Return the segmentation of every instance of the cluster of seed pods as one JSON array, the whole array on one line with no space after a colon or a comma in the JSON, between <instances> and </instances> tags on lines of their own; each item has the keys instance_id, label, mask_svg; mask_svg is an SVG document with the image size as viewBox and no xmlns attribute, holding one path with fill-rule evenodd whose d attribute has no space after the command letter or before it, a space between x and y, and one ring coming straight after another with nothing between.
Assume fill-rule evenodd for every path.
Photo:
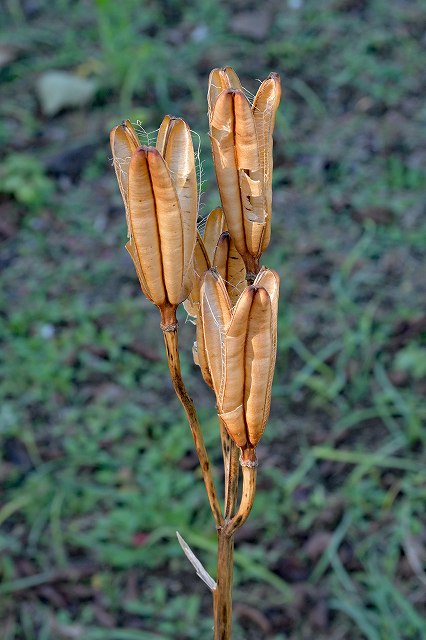
<instances>
[{"instance_id":1,"label":"cluster of seed pods","mask_svg":"<svg viewBox=\"0 0 426 640\"><path fill-rule=\"evenodd\" d=\"M196 325L194 360L200 367L204 380L215 392L218 413L230 436L241 450L242 464L251 464L255 459L255 449L262 435L269 415L272 379L275 365L279 279L275 271L260 266L260 258L269 243L272 211L272 137L276 113L281 93L279 77L274 72L262 82L252 104L247 100L235 71L228 67L213 70L209 77L208 104L210 136L221 205L207 216L203 237L197 231L198 202L196 170L190 127L183 119L166 116L160 126L156 146L140 145L137 134L128 120L112 129L110 137L114 165L126 212L129 238L126 247L132 258L144 295L160 309L163 331L177 331L176 310L181 302Z\"/></svg>"}]
</instances>

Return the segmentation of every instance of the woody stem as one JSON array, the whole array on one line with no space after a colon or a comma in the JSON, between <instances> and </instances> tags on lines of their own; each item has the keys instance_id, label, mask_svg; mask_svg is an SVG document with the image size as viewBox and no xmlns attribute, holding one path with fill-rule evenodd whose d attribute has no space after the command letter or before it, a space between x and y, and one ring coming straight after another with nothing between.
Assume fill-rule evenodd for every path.
<instances>
[{"instance_id":1,"label":"woody stem","mask_svg":"<svg viewBox=\"0 0 426 640\"><path fill-rule=\"evenodd\" d=\"M217 495L211 471L210 464L194 403L187 393L181 374L180 362L178 348L178 341L177 326L172 327L163 331L169 369L172 382L175 391L185 411L193 438L211 509L217 528L222 527L223 520Z\"/></svg>"},{"instance_id":2,"label":"woody stem","mask_svg":"<svg viewBox=\"0 0 426 640\"><path fill-rule=\"evenodd\" d=\"M218 530L217 584L213 594L214 624L214 640L230 640L232 631L232 593L233 571L234 535L228 536L225 530L226 524L232 517L235 512L237 499L239 465L238 456L238 448L228 434L223 421L219 418L225 473L225 486L224 527Z\"/></svg>"},{"instance_id":3,"label":"woody stem","mask_svg":"<svg viewBox=\"0 0 426 640\"><path fill-rule=\"evenodd\" d=\"M224 528L218 530L218 547L217 570L217 585L213 593L214 625L214 640L231 640L232 626L232 591L233 571L234 535L228 536Z\"/></svg>"},{"instance_id":4,"label":"woody stem","mask_svg":"<svg viewBox=\"0 0 426 640\"><path fill-rule=\"evenodd\" d=\"M235 484L238 480L238 461L235 457L235 452L239 450L233 442L235 450L231 455L233 471L228 474L227 491L228 500L225 500L225 514L228 505L232 505L229 517L225 517L224 526L218 532L217 586L213 593L214 615L214 640L230 640L232 631L232 589L233 569L234 535L237 529L242 526L249 516L254 500L256 489L256 477L257 463L254 450L249 451L248 459L241 460L243 483L241 501L237 513L232 517L235 507L237 493ZM237 466L235 471L235 459ZM233 500L229 499L233 495Z\"/></svg>"},{"instance_id":5,"label":"woody stem","mask_svg":"<svg viewBox=\"0 0 426 640\"><path fill-rule=\"evenodd\" d=\"M254 501L256 490L257 463L246 465L242 462L242 474L243 480L241 501L237 512L229 522L225 524L225 531L228 536L233 536L236 530L244 524L250 514Z\"/></svg>"},{"instance_id":6,"label":"woody stem","mask_svg":"<svg viewBox=\"0 0 426 640\"><path fill-rule=\"evenodd\" d=\"M235 512L236 506L238 487L239 462L238 459L238 448L234 442L230 437L223 421L219 416L220 431L224 464L224 484L225 488L224 509L224 514L225 522L229 521Z\"/></svg>"}]
</instances>

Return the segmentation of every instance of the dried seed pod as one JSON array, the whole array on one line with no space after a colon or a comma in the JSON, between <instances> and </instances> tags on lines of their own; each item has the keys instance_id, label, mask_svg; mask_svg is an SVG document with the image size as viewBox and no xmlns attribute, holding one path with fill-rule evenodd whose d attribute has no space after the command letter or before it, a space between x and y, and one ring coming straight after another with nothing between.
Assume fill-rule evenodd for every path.
<instances>
[{"instance_id":1,"label":"dried seed pod","mask_svg":"<svg viewBox=\"0 0 426 640\"><path fill-rule=\"evenodd\" d=\"M210 212L206 219L206 222L204 227L203 240L204 245L211 264L212 264L214 254L218 240L222 232L225 231L225 217L221 207L217 207Z\"/></svg>"},{"instance_id":2,"label":"dried seed pod","mask_svg":"<svg viewBox=\"0 0 426 640\"><path fill-rule=\"evenodd\" d=\"M270 392L275 363L275 351L273 347L273 339L271 327L272 321L272 307L270 298L266 290L261 287L256 290L250 314L246 338L245 361L245 377L244 400L246 427L248 435L248 440L254 449L257 445L263 433L269 415L270 405Z\"/></svg>"},{"instance_id":3,"label":"dried seed pod","mask_svg":"<svg viewBox=\"0 0 426 640\"><path fill-rule=\"evenodd\" d=\"M277 322L278 310L279 290L280 280L277 272L271 269L264 267L262 267L253 284L256 286L265 288L268 293L271 300L272 312L272 326L273 346L274 352L276 352L277 332Z\"/></svg>"},{"instance_id":4,"label":"dried seed pod","mask_svg":"<svg viewBox=\"0 0 426 640\"><path fill-rule=\"evenodd\" d=\"M252 270L254 260L259 258L266 214L261 182L251 179L251 174L259 171L260 163L254 118L249 104L243 93L237 90L224 90L217 98L212 114L210 125L211 140L217 181L228 229L239 253L243 257L247 270Z\"/></svg>"},{"instance_id":5,"label":"dried seed pod","mask_svg":"<svg viewBox=\"0 0 426 640\"><path fill-rule=\"evenodd\" d=\"M197 232L197 239L193 256L193 272L194 276L192 289L188 297L183 303L186 311L190 317L195 319L199 316L201 282L205 272L211 267L211 263L201 236Z\"/></svg>"},{"instance_id":6,"label":"dried seed pod","mask_svg":"<svg viewBox=\"0 0 426 640\"><path fill-rule=\"evenodd\" d=\"M199 366L204 380L209 387L214 390L212 377L210 372L209 365L207 358L204 336L202 309L202 305L200 305L196 325L196 357L194 357L194 353L193 351L194 363Z\"/></svg>"},{"instance_id":7,"label":"dried seed pod","mask_svg":"<svg viewBox=\"0 0 426 640\"><path fill-rule=\"evenodd\" d=\"M254 179L258 179L262 181L266 203L266 227L262 243L262 252L266 249L270 241L272 210L272 184L273 162L273 133L276 113L280 102L281 94L281 85L278 73L271 73L266 80L262 82L253 101L252 110L255 122L256 132L258 143L260 164L259 173L252 176Z\"/></svg>"},{"instance_id":8,"label":"dried seed pod","mask_svg":"<svg viewBox=\"0 0 426 640\"><path fill-rule=\"evenodd\" d=\"M223 377L223 332L231 317L231 305L225 284L215 269L209 269L204 277L200 295L200 318L197 324L197 342L200 365L203 372L202 361L204 357L201 350L205 350L205 361L211 380L211 384L218 398Z\"/></svg>"},{"instance_id":9,"label":"dried seed pod","mask_svg":"<svg viewBox=\"0 0 426 640\"><path fill-rule=\"evenodd\" d=\"M255 284L244 289L231 313L230 301L226 294L225 283L217 271L211 270L206 273L201 293L201 306L203 317L203 333L197 331L197 342L203 345L212 387L215 391L219 416L223 421L230 436L242 450L253 450L261 438L269 415L272 383L276 354L276 335L279 283L278 275L274 272L264 268L255 280Z\"/></svg>"},{"instance_id":10,"label":"dried seed pod","mask_svg":"<svg viewBox=\"0 0 426 640\"><path fill-rule=\"evenodd\" d=\"M215 105L217 98L221 92L227 89L238 89L242 91L242 87L238 77L234 70L230 67L226 67L224 68L216 68L212 70L209 77L207 97L208 105L209 122L211 119L211 115Z\"/></svg>"},{"instance_id":11,"label":"dried seed pod","mask_svg":"<svg viewBox=\"0 0 426 640\"><path fill-rule=\"evenodd\" d=\"M128 216L128 180L130 160L134 152L139 145L139 140L129 120L125 120L119 125L113 128L110 133L110 142L113 158L113 162L120 190L125 207L128 230L130 236L129 230L130 226Z\"/></svg>"},{"instance_id":12,"label":"dried seed pod","mask_svg":"<svg viewBox=\"0 0 426 640\"><path fill-rule=\"evenodd\" d=\"M185 298L190 293L193 282L193 255L197 233L197 216L198 206L197 183L194 152L190 128L183 119L166 116L160 128L157 146L166 163L179 200L182 215L184 238L183 248L184 252L184 290L183 294Z\"/></svg>"},{"instance_id":13,"label":"dried seed pod","mask_svg":"<svg viewBox=\"0 0 426 640\"><path fill-rule=\"evenodd\" d=\"M233 307L246 286L245 277L246 272L244 263L234 244L229 232L225 231L220 236L216 247L213 259L213 265L218 271L225 283L232 306Z\"/></svg>"},{"instance_id":14,"label":"dried seed pod","mask_svg":"<svg viewBox=\"0 0 426 640\"><path fill-rule=\"evenodd\" d=\"M206 218L203 237L198 233L193 259L193 287L184 303L184 307L188 314L193 318L197 318L199 311L200 290L202 281L204 274L212 265L214 252L220 235L224 227L225 221L222 209L219 207L212 210Z\"/></svg>"},{"instance_id":15,"label":"dried seed pod","mask_svg":"<svg viewBox=\"0 0 426 640\"><path fill-rule=\"evenodd\" d=\"M272 211L272 136L276 114L281 94L279 75L273 72L261 85L251 108L244 95L235 72L215 69L210 76L208 93L210 132L217 181L228 228L239 252L244 260L248 274L257 273L259 269L259 258L269 242Z\"/></svg>"},{"instance_id":16,"label":"dried seed pod","mask_svg":"<svg viewBox=\"0 0 426 640\"><path fill-rule=\"evenodd\" d=\"M196 226L198 204L194 155L190 129L182 119L166 116L160 128L157 148L146 146L138 147L137 137L128 120L111 132L111 143L118 180L126 209L130 239L126 246L133 260L142 289L149 300L158 306L161 312L163 326L176 326L176 307L187 297L193 286L193 257L197 233Z\"/></svg>"},{"instance_id":17,"label":"dried seed pod","mask_svg":"<svg viewBox=\"0 0 426 640\"><path fill-rule=\"evenodd\" d=\"M151 300L159 307L166 305L177 306L182 300L184 264L182 212L170 174L163 158L155 148L142 146L133 154L129 168L129 210L131 237Z\"/></svg>"}]
</instances>

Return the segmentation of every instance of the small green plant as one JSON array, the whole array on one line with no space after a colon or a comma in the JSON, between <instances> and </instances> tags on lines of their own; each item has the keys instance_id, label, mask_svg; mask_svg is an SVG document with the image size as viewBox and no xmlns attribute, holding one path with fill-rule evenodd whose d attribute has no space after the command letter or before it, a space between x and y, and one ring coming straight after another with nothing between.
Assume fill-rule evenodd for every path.
<instances>
[{"instance_id":1,"label":"small green plant","mask_svg":"<svg viewBox=\"0 0 426 640\"><path fill-rule=\"evenodd\" d=\"M47 204L54 190L54 186L52 182L46 175L43 168L38 159L29 154L13 153L6 157L0 166L0 191L5 194L12 196L18 203L24 205L30 209L36 211Z\"/></svg>"}]
</instances>

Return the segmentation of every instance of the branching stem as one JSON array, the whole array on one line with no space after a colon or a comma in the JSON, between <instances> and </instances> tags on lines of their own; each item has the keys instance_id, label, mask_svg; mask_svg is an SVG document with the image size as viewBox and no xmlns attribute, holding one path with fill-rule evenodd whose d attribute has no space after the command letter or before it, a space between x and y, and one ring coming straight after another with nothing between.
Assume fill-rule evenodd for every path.
<instances>
[{"instance_id":1,"label":"branching stem","mask_svg":"<svg viewBox=\"0 0 426 640\"><path fill-rule=\"evenodd\" d=\"M178 338L177 327L170 331L163 331L169 369L174 389L186 413L189 426L191 430L201 469L211 509L217 528L220 528L223 524L223 520L211 470L210 464L195 407L193 402L187 392L182 378L178 348Z\"/></svg>"}]
</instances>

